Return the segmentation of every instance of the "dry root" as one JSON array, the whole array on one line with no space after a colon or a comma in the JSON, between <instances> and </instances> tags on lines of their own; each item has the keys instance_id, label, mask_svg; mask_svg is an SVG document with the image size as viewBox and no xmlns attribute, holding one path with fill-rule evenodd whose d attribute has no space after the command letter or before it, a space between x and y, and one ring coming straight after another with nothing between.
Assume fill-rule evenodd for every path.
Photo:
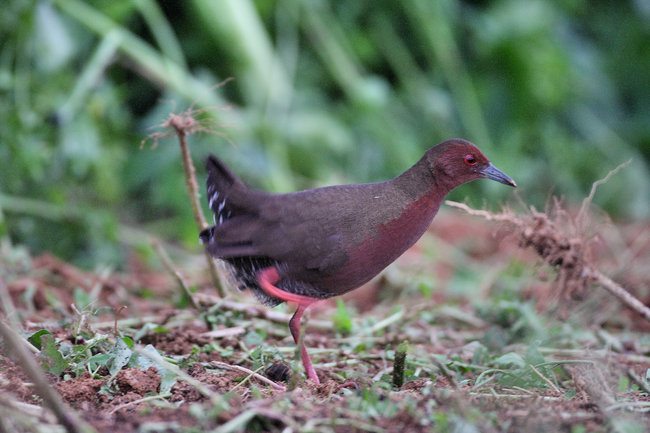
<instances>
[{"instance_id":1,"label":"dry root","mask_svg":"<svg viewBox=\"0 0 650 433\"><path fill-rule=\"evenodd\" d=\"M595 282L607 290L627 306L638 312L641 316L650 322L650 309L618 284L600 272L591 262L591 242L594 237L590 235L588 210L594 195L596 187L606 181L628 163L624 163L611 172L603 179L594 183L590 194L583 202L577 216L573 217L564 208L559 200L554 200L553 208L543 214L531 206L529 213L516 215L508 209L496 214L481 210L473 209L462 203L447 201L448 205L459 208L470 214L512 225L521 247L534 249L543 261L554 268L557 272L556 287L564 298L583 299L590 285Z\"/></svg>"},{"instance_id":2,"label":"dry root","mask_svg":"<svg viewBox=\"0 0 650 433\"><path fill-rule=\"evenodd\" d=\"M568 234L566 228L575 226L556 200L554 212L550 216L532 209L530 214L517 219L519 243L522 248L532 247L545 262L556 269L558 273L556 283L557 287L565 298L582 299L587 291L589 283L593 281L591 273L586 271L589 252L582 237L572 229Z\"/></svg>"}]
</instances>

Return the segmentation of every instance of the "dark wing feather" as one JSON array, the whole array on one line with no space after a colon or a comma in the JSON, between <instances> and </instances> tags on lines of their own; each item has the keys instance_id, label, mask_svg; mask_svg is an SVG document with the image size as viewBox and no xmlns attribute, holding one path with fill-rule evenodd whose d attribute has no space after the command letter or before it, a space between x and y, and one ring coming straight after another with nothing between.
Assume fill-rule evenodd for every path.
<instances>
[{"instance_id":1,"label":"dark wing feather","mask_svg":"<svg viewBox=\"0 0 650 433\"><path fill-rule=\"evenodd\" d=\"M207 195L209 205L215 216L215 224L219 225L225 220L237 215L245 214L250 210L246 200L248 188L225 164L216 157L211 154L206 161L206 166L208 174L207 181Z\"/></svg>"},{"instance_id":2,"label":"dark wing feather","mask_svg":"<svg viewBox=\"0 0 650 433\"><path fill-rule=\"evenodd\" d=\"M200 238L212 256L221 258L259 255L253 241L254 235L258 227L259 204L263 194L249 189L224 163L214 156L210 156L206 161L206 167L208 172L207 185L208 203L214 214L214 225L202 232Z\"/></svg>"}]
</instances>

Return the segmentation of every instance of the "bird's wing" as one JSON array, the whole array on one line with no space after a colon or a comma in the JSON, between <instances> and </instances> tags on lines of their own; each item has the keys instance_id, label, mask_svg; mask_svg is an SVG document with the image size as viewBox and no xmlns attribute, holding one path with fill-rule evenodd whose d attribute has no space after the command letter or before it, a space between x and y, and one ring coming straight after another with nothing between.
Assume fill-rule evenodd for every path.
<instances>
[{"instance_id":1,"label":"bird's wing","mask_svg":"<svg viewBox=\"0 0 650 433\"><path fill-rule=\"evenodd\" d=\"M290 262L292 266L307 271L317 271L327 274L335 271L348 260L347 252L351 245L362 241L363 234L359 232L360 223L358 218L364 218L366 214L362 198L365 194L358 185L353 188L345 186L329 187L295 193L269 196L260 209L260 230L255 233L253 241L259 243L261 252L281 262Z\"/></svg>"}]
</instances>

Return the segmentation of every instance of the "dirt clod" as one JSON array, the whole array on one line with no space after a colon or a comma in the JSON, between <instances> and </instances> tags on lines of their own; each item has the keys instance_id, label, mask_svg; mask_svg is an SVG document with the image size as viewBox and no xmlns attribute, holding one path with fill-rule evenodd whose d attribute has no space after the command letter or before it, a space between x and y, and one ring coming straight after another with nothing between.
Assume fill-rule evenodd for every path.
<instances>
[{"instance_id":1,"label":"dirt clod","mask_svg":"<svg viewBox=\"0 0 650 433\"><path fill-rule=\"evenodd\" d=\"M151 367L145 371L134 368L128 368L119 371L115 378L115 382L121 392L126 393L132 391L142 396L148 393L155 393L157 392L161 382L161 377L155 367Z\"/></svg>"}]
</instances>

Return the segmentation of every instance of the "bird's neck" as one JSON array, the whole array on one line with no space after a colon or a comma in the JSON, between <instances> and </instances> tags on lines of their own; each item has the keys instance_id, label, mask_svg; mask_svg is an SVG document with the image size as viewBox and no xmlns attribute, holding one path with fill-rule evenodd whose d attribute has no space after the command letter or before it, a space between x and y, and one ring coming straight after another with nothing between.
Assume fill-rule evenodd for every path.
<instances>
[{"instance_id":1,"label":"bird's neck","mask_svg":"<svg viewBox=\"0 0 650 433\"><path fill-rule=\"evenodd\" d=\"M444 176L437 176L430 170L425 156L410 168L403 173L392 180L394 187L398 189L408 203L418 202L427 203L427 206L432 206L435 208L434 215L445 197L454 187L447 182L444 182Z\"/></svg>"},{"instance_id":2,"label":"bird's neck","mask_svg":"<svg viewBox=\"0 0 650 433\"><path fill-rule=\"evenodd\" d=\"M408 170L392 180L395 188L400 192L403 202L401 215L391 222L392 228L402 235L404 246L411 246L426 230L439 209L444 198L452 189L446 183L436 181L436 177L432 174L425 161L421 160Z\"/></svg>"}]
</instances>

